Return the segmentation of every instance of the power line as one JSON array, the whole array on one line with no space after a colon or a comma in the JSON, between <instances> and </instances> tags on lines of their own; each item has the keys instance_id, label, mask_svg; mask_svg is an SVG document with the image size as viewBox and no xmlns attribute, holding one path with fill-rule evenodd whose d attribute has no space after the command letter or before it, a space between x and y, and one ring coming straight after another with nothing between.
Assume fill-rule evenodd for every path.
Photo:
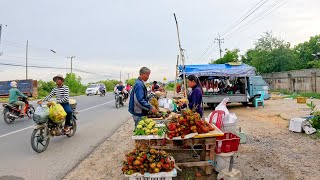
<instances>
[{"instance_id":1,"label":"power line","mask_svg":"<svg viewBox=\"0 0 320 180\"><path fill-rule=\"evenodd\" d=\"M255 8L263 1L265 0L260 0L258 3L254 4L250 10L249 10L242 16L232 25L224 31L223 30L222 36L223 36L229 31L236 26L237 26L237 22L238 24L241 20L242 19L246 16Z\"/></svg>"},{"instance_id":2,"label":"power line","mask_svg":"<svg viewBox=\"0 0 320 180\"><path fill-rule=\"evenodd\" d=\"M32 68L47 69L53 69L66 70L70 68L59 67L47 66L30 65L28 65L28 68ZM79 69L72 69L79 72L95 75L103 76L107 76L116 77L119 75L105 74L100 74L87 71ZM26 67L26 65L21 64L5 63L0 62L0 65L8 66L19 67ZM0 60L4 60L5 59L0 59Z\"/></svg>"},{"instance_id":3,"label":"power line","mask_svg":"<svg viewBox=\"0 0 320 180\"><path fill-rule=\"evenodd\" d=\"M233 29L245 20L251 15L263 6L268 0L266 0L256 8L243 18L240 20L241 21L237 23L233 26L232 27L230 30L222 34L222 36L224 36L229 32L233 30L231 29ZM263 1L261 0L258 4Z\"/></svg>"},{"instance_id":4,"label":"power line","mask_svg":"<svg viewBox=\"0 0 320 180\"><path fill-rule=\"evenodd\" d=\"M224 31L222 35L223 36L229 31L233 30L231 29L233 28L240 24L242 22L252 14L265 4L268 0L265 0L261 5L260 3L264 0L261 0L256 4L248 11L237 21L236 21L234 25L231 26ZM206 49L201 55L198 60L201 60L203 56L207 54L207 53L214 44L215 42L214 40L213 42L209 44L209 45ZM256 7L257 6L259 7Z\"/></svg>"},{"instance_id":5,"label":"power line","mask_svg":"<svg viewBox=\"0 0 320 180\"><path fill-rule=\"evenodd\" d=\"M278 9L286 3L289 1L287 0L286 1L280 0L278 1L277 1L273 4L268 7L267 9L256 16L254 17L244 25L240 27L233 33L229 34L226 38L227 39L229 39L234 36L239 34L248 28L261 20L273 12ZM284 2L281 4L280 5L281 1ZM276 5L280 4L279 6ZM277 6L276 8L273 7ZM259 17L260 15L260 19ZM257 21L254 21L255 20Z\"/></svg>"}]
</instances>

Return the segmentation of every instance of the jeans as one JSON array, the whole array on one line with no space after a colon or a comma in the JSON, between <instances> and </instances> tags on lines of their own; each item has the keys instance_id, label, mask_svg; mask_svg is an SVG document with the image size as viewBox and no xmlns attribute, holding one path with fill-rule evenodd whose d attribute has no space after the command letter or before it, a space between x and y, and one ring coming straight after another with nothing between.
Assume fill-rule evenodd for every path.
<instances>
[{"instance_id":1,"label":"jeans","mask_svg":"<svg viewBox=\"0 0 320 180\"><path fill-rule=\"evenodd\" d=\"M72 112L72 111L71 107L69 103L61 103L61 105L64 109L67 114L66 117L65 125L67 126L71 126Z\"/></svg>"},{"instance_id":2,"label":"jeans","mask_svg":"<svg viewBox=\"0 0 320 180\"><path fill-rule=\"evenodd\" d=\"M135 123L135 127L136 127L142 118L142 116L137 116L133 115L133 119Z\"/></svg>"}]
</instances>

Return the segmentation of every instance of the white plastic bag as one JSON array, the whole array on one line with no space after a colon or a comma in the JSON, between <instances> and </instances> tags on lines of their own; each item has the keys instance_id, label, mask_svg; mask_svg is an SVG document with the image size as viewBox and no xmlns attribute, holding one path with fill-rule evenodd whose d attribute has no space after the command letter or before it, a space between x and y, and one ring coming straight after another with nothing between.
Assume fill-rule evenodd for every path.
<instances>
[{"instance_id":1,"label":"white plastic bag","mask_svg":"<svg viewBox=\"0 0 320 180\"><path fill-rule=\"evenodd\" d=\"M223 111L225 112L225 116L227 116L229 113L229 111L226 106L228 101L229 101L229 98L227 97L223 99L215 109L216 111L219 110ZM213 118L212 123L216 124L217 118L217 114L215 114L212 118L212 120ZM210 122L210 117L211 119L212 112L211 112L208 117L207 122Z\"/></svg>"},{"instance_id":2,"label":"white plastic bag","mask_svg":"<svg viewBox=\"0 0 320 180\"><path fill-rule=\"evenodd\" d=\"M224 120L224 124L231 124L236 122L237 121L237 117L235 113L230 113L226 115Z\"/></svg>"},{"instance_id":3,"label":"white plastic bag","mask_svg":"<svg viewBox=\"0 0 320 180\"><path fill-rule=\"evenodd\" d=\"M39 108L38 106L34 114L33 119L36 123L44 123L48 120L49 112L49 108L47 107L43 107L39 106Z\"/></svg>"}]
</instances>

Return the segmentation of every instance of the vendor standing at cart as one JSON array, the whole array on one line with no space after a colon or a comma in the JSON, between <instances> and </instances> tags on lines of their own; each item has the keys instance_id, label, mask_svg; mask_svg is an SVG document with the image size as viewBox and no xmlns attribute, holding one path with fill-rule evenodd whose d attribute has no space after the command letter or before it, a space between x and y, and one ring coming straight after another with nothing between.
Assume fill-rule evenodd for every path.
<instances>
[{"instance_id":1,"label":"vendor standing at cart","mask_svg":"<svg viewBox=\"0 0 320 180\"><path fill-rule=\"evenodd\" d=\"M203 116L202 101L203 92L202 88L201 83L198 77L194 75L189 75L188 78L188 87L192 89L190 95L189 93L188 100L189 104L188 104L190 109L193 110L195 109L196 112L200 114L201 118ZM178 105L182 108L185 108L186 106L186 105L181 103Z\"/></svg>"},{"instance_id":2,"label":"vendor standing at cart","mask_svg":"<svg viewBox=\"0 0 320 180\"><path fill-rule=\"evenodd\" d=\"M128 111L132 114L135 124L136 127L143 116L147 116L149 111L156 113L157 109L154 107L150 105L146 87L145 84L148 79L151 72L147 67L142 67L139 72L140 76L139 77L135 82L134 86L131 92Z\"/></svg>"}]
</instances>

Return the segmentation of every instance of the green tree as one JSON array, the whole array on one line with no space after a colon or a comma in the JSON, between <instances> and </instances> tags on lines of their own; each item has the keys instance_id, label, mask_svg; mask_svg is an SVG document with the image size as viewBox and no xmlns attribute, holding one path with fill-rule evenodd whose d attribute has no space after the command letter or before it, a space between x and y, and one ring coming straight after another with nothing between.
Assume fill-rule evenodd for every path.
<instances>
[{"instance_id":1,"label":"green tree","mask_svg":"<svg viewBox=\"0 0 320 180\"><path fill-rule=\"evenodd\" d=\"M267 32L260 38L259 38L255 44L255 49L249 49L244 56L241 57L243 62L256 67L258 73L263 73L278 72L299 69L300 64L294 50L290 48L290 43L286 43L286 42L280 39L273 36L271 32Z\"/></svg>"},{"instance_id":2,"label":"green tree","mask_svg":"<svg viewBox=\"0 0 320 180\"><path fill-rule=\"evenodd\" d=\"M132 78L134 79L130 79L126 81L126 83L132 86L134 85L136 80L138 79L136 78Z\"/></svg>"},{"instance_id":3,"label":"green tree","mask_svg":"<svg viewBox=\"0 0 320 180\"><path fill-rule=\"evenodd\" d=\"M237 62L239 57L238 53L241 51L238 49L230 50L226 49L226 52L223 57L216 60L212 60L209 64L223 64L231 62Z\"/></svg>"},{"instance_id":4,"label":"green tree","mask_svg":"<svg viewBox=\"0 0 320 180\"><path fill-rule=\"evenodd\" d=\"M310 38L309 41L304 42L299 44L294 47L294 51L298 58L300 63L301 68L320 68L319 61L320 60L315 60L315 57L311 54L315 54L319 52L320 52L320 35L318 35Z\"/></svg>"},{"instance_id":5,"label":"green tree","mask_svg":"<svg viewBox=\"0 0 320 180\"><path fill-rule=\"evenodd\" d=\"M71 96L72 95L77 95L84 94L86 89L86 85L85 87L81 82L81 77L76 75L77 74L71 73L67 73L66 75L65 82L65 86L66 84L69 88Z\"/></svg>"},{"instance_id":6,"label":"green tree","mask_svg":"<svg viewBox=\"0 0 320 180\"><path fill-rule=\"evenodd\" d=\"M113 88L118 84L118 80L103 80L105 81L101 81L98 83L103 83L106 87L106 91L111 92L115 89Z\"/></svg>"}]
</instances>

